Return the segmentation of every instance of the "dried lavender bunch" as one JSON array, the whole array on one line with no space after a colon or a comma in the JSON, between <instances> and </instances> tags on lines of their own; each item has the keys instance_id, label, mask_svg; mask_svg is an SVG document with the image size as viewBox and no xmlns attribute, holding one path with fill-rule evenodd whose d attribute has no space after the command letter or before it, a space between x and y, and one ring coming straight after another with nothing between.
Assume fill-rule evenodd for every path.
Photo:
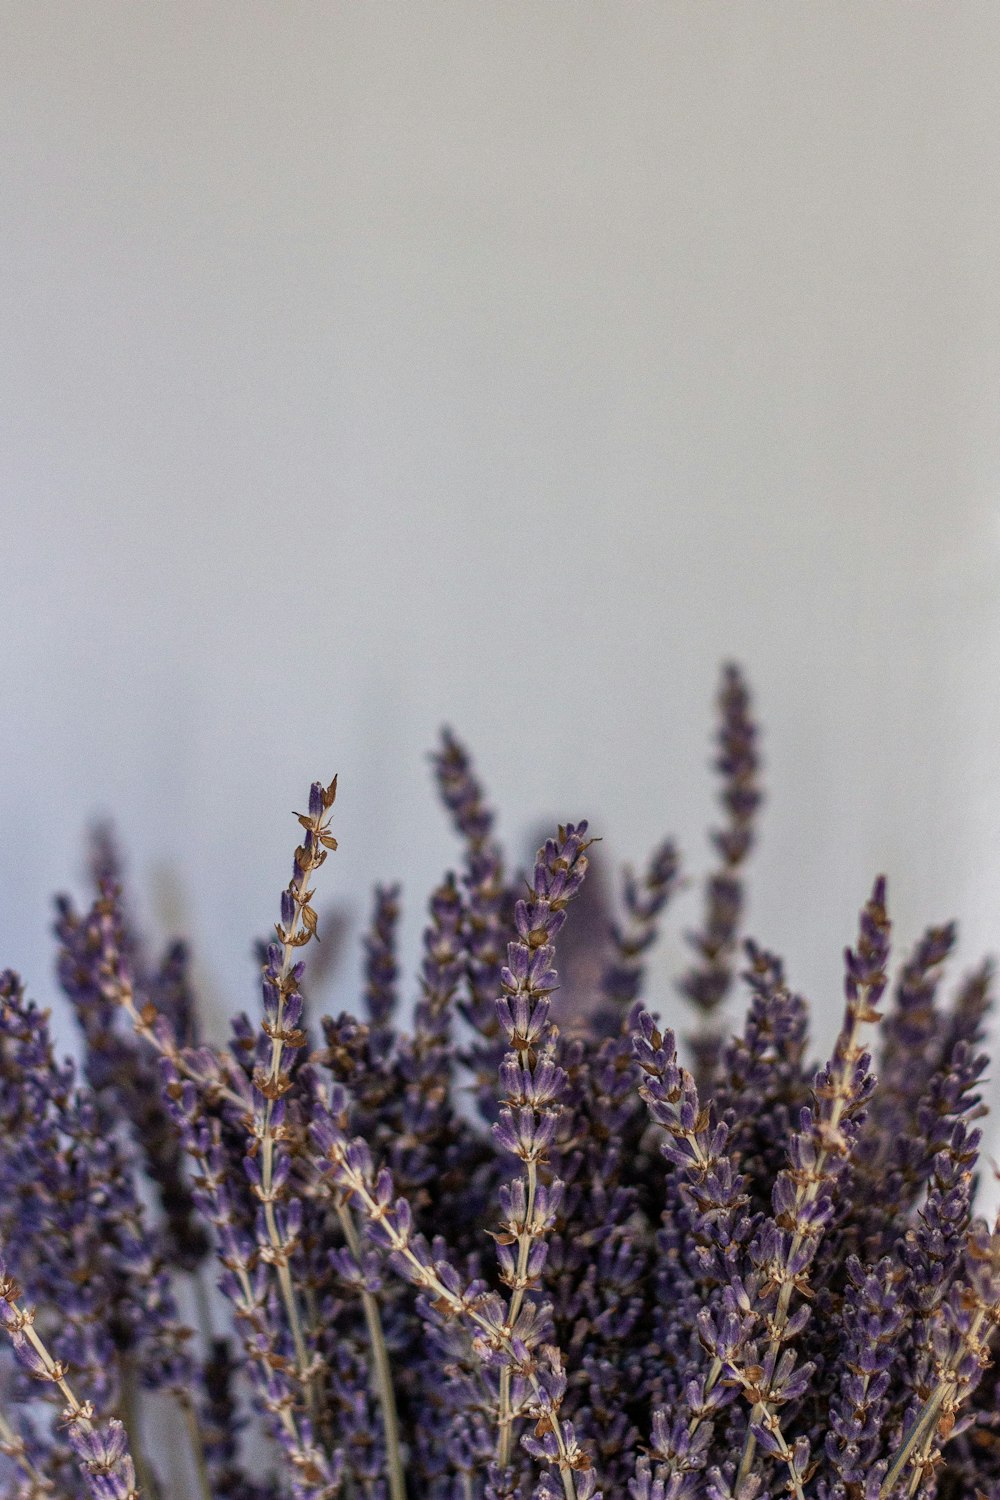
<instances>
[{"instance_id":1,"label":"dried lavender bunch","mask_svg":"<svg viewBox=\"0 0 1000 1500\"><path fill-rule=\"evenodd\" d=\"M990 964L952 986L953 924L930 926L893 978L885 880L876 880L845 958L845 1019L829 1060L810 1057L807 1001L792 988L778 955L740 935L760 790L757 732L743 675L731 665L723 673L717 760L725 812L692 967L678 982L698 1018L690 1055L654 1013L646 959L682 881L676 846L662 842L641 874L624 873L620 917L579 897L595 852L585 823L564 824L541 847L523 889L513 883L492 810L467 750L447 731L432 764L461 848L460 865L431 892L415 981L409 986L398 940L399 887L377 888L356 993L332 1016L309 1015L306 966L318 929L313 888L330 854L336 783L312 785L272 941L262 946L258 1013L237 1015L227 1044L205 1039L185 946L173 939L158 962L129 919L120 861L105 829L94 838L86 899L57 903L58 980L80 1027L80 1066L58 1057L44 1012L9 971L0 982L0 1483L17 1500L756 1500L968 1500L1000 1496L1000 1383L991 1367L1000 1308L1000 1228L976 1215ZM736 982L742 952L747 1015L726 1034L722 1003ZM163 1410L173 1402L188 1451L163 1437Z\"/></svg>"}]
</instances>

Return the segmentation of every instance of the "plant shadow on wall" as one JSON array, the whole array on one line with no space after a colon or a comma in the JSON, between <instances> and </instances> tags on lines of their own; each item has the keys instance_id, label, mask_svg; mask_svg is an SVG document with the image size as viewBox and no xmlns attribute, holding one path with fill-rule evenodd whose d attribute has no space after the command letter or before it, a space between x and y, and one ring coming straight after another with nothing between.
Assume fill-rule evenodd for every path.
<instances>
[{"instance_id":1,"label":"plant shadow on wall","mask_svg":"<svg viewBox=\"0 0 1000 1500\"><path fill-rule=\"evenodd\" d=\"M447 732L433 760L439 789L464 844L463 867L431 895L412 1026L398 1026L397 888L378 889L365 945L367 983L358 1015L310 1018L304 957L316 932L314 884L332 852L335 785L313 784L273 938L261 947L263 1011L235 1018L227 1047L204 1043L182 943L155 958L130 924L109 842L94 845L92 904L58 903L59 976L85 1039L82 1072L56 1058L46 1019L9 970L0 979L0 1317L8 1335L0 1362L0 1442L6 1495L197 1500L405 1500L729 1500L1000 1496L1000 1418L990 1349L1000 1306L1000 1231L973 1217L990 964L941 993L955 928L931 927L890 981L885 880L877 880L846 958L844 1022L829 1061L809 1061L806 1008L774 955L740 936L743 878L761 796L756 733L743 676L732 666L723 673L717 759L723 810L690 969L679 982L696 1015L687 1068L641 996L648 953L680 876L674 844L660 844L642 874L625 873L618 918L607 924L598 903L575 939L575 987L558 988L556 949L588 872L588 825L560 826L525 877L509 869L465 749ZM158 1451L149 1400L177 1404L191 1452ZM741 1031L727 1036L720 1009L740 966L750 1003ZM247 1471L246 1428L271 1438L270 1459Z\"/></svg>"}]
</instances>

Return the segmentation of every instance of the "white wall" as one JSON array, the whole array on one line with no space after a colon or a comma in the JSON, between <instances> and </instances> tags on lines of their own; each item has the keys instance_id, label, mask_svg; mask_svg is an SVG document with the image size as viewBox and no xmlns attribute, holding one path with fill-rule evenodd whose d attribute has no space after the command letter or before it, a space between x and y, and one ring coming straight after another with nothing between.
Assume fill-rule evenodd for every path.
<instances>
[{"instance_id":1,"label":"white wall","mask_svg":"<svg viewBox=\"0 0 1000 1500\"><path fill-rule=\"evenodd\" d=\"M1 798L3 955L50 997L49 895L77 878L85 821L99 809L115 815L152 910L179 903L219 1002L255 1003L249 940L272 922L308 781L340 769L339 851L320 891L362 913L373 878L405 877L412 953L424 892L455 853L422 758L446 718L472 743L515 843L548 817L591 816L612 859L639 856L671 829L699 871L712 796L705 768L717 664L732 653L750 669L765 725L770 798L756 871L752 924L816 1001L828 1037L840 999L840 954L875 871L886 868L901 939L953 913L962 917L967 963L1000 941L998 382L1000 11L993 3L473 4L32 3L3 7L0 174L3 596ZM659 965L663 996L696 906L688 899Z\"/></svg>"}]
</instances>

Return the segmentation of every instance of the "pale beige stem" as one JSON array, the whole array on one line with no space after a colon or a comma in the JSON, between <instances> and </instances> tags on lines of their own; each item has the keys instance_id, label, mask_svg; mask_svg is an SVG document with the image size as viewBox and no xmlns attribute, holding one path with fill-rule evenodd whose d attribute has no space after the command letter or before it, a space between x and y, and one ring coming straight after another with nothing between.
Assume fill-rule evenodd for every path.
<instances>
[{"instance_id":1,"label":"pale beige stem","mask_svg":"<svg viewBox=\"0 0 1000 1500\"><path fill-rule=\"evenodd\" d=\"M261 1194L268 1237L273 1248L280 1291L295 1350L298 1373L311 1413L315 1415L315 1398L309 1366L309 1358L291 1276L282 1248L273 1207L273 1166L275 1139L272 1127L273 1100L266 1099L261 1144ZM179 1073L246 1111L246 1102L236 1091L201 1073L172 1042L156 1035L148 1012L140 1011L131 985L123 976L115 975L106 982L105 992L127 1011L137 1032L151 1042L161 1054L169 1058ZM300 905L296 903L291 927L283 942L283 959L279 983L279 1007L277 1030L281 1025L284 1000L282 985L294 963L295 938L300 926ZM268 1080L274 1082L279 1075L283 1044L280 1037L272 1037Z\"/></svg>"},{"instance_id":2,"label":"pale beige stem","mask_svg":"<svg viewBox=\"0 0 1000 1500\"><path fill-rule=\"evenodd\" d=\"M296 1450L301 1450L301 1441L294 1415L287 1404L281 1404L277 1409L278 1419L291 1439ZM245 1268L237 1263L232 1269L239 1282L242 1294L247 1307L251 1307L254 1302L254 1292ZM195 1161L207 1178L211 1174L206 1158L198 1152L194 1152Z\"/></svg>"},{"instance_id":3,"label":"pale beige stem","mask_svg":"<svg viewBox=\"0 0 1000 1500\"><path fill-rule=\"evenodd\" d=\"M507 1322L513 1330L523 1302L528 1261L532 1238L532 1225L537 1187L537 1162L532 1159L527 1162L527 1175L528 1191L525 1227L519 1237L518 1256L514 1286L508 1313ZM509 1365L500 1371L497 1462L503 1468L509 1466L513 1444L513 1417L510 1404L511 1383L512 1377Z\"/></svg>"},{"instance_id":4,"label":"pale beige stem","mask_svg":"<svg viewBox=\"0 0 1000 1500\"><path fill-rule=\"evenodd\" d=\"M95 1430L89 1414L93 1411L92 1406L80 1403L65 1378L64 1367L55 1361L33 1326L34 1312L19 1307L12 1287L6 1294L7 1303L18 1315L20 1330L36 1352L46 1372L45 1378L59 1389L66 1402L65 1421L78 1425L83 1432L90 1434ZM126 1500L140 1500L139 1490L131 1490Z\"/></svg>"},{"instance_id":5,"label":"pale beige stem","mask_svg":"<svg viewBox=\"0 0 1000 1500\"><path fill-rule=\"evenodd\" d=\"M33 1314L26 1314L22 1330L45 1366L49 1380L56 1385L63 1395L66 1401L71 1420L77 1422L84 1432L90 1433L94 1430L93 1425L85 1413L85 1408L77 1399L64 1377L63 1368L54 1361L32 1325Z\"/></svg>"}]
</instances>

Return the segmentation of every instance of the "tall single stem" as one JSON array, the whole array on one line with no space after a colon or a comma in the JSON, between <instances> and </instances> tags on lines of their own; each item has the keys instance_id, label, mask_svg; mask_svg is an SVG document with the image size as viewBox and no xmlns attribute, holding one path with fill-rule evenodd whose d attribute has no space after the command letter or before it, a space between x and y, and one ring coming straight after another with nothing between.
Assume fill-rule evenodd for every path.
<instances>
[{"instance_id":1,"label":"tall single stem","mask_svg":"<svg viewBox=\"0 0 1000 1500\"><path fill-rule=\"evenodd\" d=\"M141 1436L135 1386L135 1372L131 1360L122 1359L120 1369L121 1391L121 1418L126 1431L140 1489L146 1500L156 1500L160 1493L160 1489L144 1450Z\"/></svg>"},{"instance_id":2,"label":"tall single stem","mask_svg":"<svg viewBox=\"0 0 1000 1500\"><path fill-rule=\"evenodd\" d=\"M192 1274L191 1278L198 1318L199 1327L206 1344L210 1344L214 1336L214 1326L209 1291L205 1284L205 1279L200 1266Z\"/></svg>"},{"instance_id":3,"label":"tall single stem","mask_svg":"<svg viewBox=\"0 0 1000 1500\"><path fill-rule=\"evenodd\" d=\"M276 1403L275 1415L290 1440L294 1451L302 1452L302 1440L291 1404L287 1402ZM256 1296L245 1265L233 1263L233 1272L239 1284L243 1308L250 1309L255 1305ZM211 1182L211 1168L208 1160L198 1143L192 1143L187 1147L199 1171L207 1182ZM237 1317L241 1316L240 1304L234 1299Z\"/></svg>"},{"instance_id":4,"label":"tall single stem","mask_svg":"<svg viewBox=\"0 0 1000 1500\"><path fill-rule=\"evenodd\" d=\"M200 1500L213 1500L210 1478L208 1472L202 1434L195 1409L189 1397L185 1394L179 1398L179 1404L182 1411L190 1440Z\"/></svg>"},{"instance_id":5,"label":"tall single stem","mask_svg":"<svg viewBox=\"0 0 1000 1500\"><path fill-rule=\"evenodd\" d=\"M309 1369L309 1358L287 1256L276 1221L273 1192L273 1163L275 1139L272 1127L273 1101L268 1097L265 1105L263 1125L261 1175L261 1196L264 1206L264 1217L269 1240L275 1252L275 1263L282 1299L293 1341L299 1378L305 1392L310 1412L315 1415L315 1394ZM281 1040L272 1038L272 1053L269 1081L276 1079L280 1070ZM289 956L292 950L288 947L281 976L285 978L290 967ZM279 998L278 1026L282 1021L283 1001L283 997Z\"/></svg>"},{"instance_id":6,"label":"tall single stem","mask_svg":"<svg viewBox=\"0 0 1000 1500\"><path fill-rule=\"evenodd\" d=\"M361 1288L361 1297L368 1335L374 1381L380 1404L385 1442L389 1487L392 1500L406 1500L406 1488L401 1449L397 1406L386 1344L377 1299L365 1288ZM337 1203L337 1212L346 1243L356 1263L360 1265L362 1246L350 1209L346 1204Z\"/></svg>"}]
</instances>

